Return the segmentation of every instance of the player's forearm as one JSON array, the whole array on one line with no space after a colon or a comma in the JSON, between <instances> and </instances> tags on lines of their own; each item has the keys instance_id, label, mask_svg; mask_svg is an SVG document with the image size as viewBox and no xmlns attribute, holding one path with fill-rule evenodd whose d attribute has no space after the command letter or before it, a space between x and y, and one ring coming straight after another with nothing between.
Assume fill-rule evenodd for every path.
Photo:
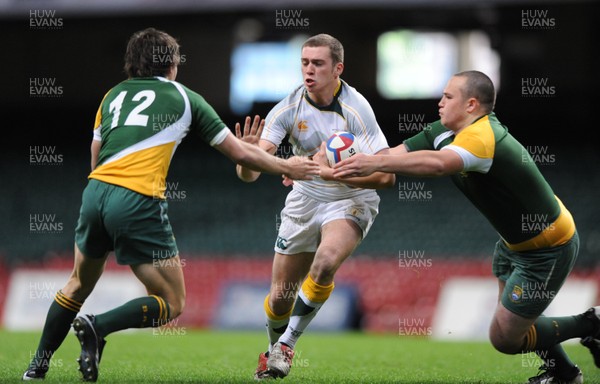
<instances>
[{"instance_id":1,"label":"player's forearm","mask_svg":"<svg viewBox=\"0 0 600 384\"><path fill-rule=\"evenodd\" d=\"M432 154L436 152L433 151L419 151L406 153L399 155L385 155L374 157L376 164L375 169L380 172L393 173L408 176L415 176L434 177L446 175L455 172L449 172L443 160Z\"/></svg>"},{"instance_id":2,"label":"player's forearm","mask_svg":"<svg viewBox=\"0 0 600 384\"><path fill-rule=\"evenodd\" d=\"M392 155L397 155L404 154L408 152L404 144L400 144L399 146L393 147L389 149L387 154Z\"/></svg>"},{"instance_id":3,"label":"player's forearm","mask_svg":"<svg viewBox=\"0 0 600 384\"><path fill-rule=\"evenodd\" d=\"M347 178L335 178L333 175L333 170L330 168L321 169L321 178L327 181L338 181L353 187L368 189L382 189L389 188L395 185L395 175L391 173L376 172L368 176Z\"/></svg>"},{"instance_id":4,"label":"player's forearm","mask_svg":"<svg viewBox=\"0 0 600 384\"><path fill-rule=\"evenodd\" d=\"M360 177L353 178L344 180L345 183L354 187L369 189L383 189L393 187L396 179L395 174L391 173L377 172L368 176Z\"/></svg>"},{"instance_id":5,"label":"player's forearm","mask_svg":"<svg viewBox=\"0 0 600 384\"><path fill-rule=\"evenodd\" d=\"M240 157L236 160L237 164L236 169L240 170L237 176L248 176L249 181L253 175L257 176L262 172L273 174L284 174L290 172L290 166L286 161L268 153L259 147L241 142L244 150Z\"/></svg>"},{"instance_id":6,"label":"player's forearm","mask_svg":"<svg viewBox=\"0 0 600 384\"><path fill-rule=\"evenodd\" d=\"M261 172L255 169L250 168L239 163L236 166L236 173L238 177L245 182L253 182L257 180L261 173ZM260 140L259 145L252 147L257 147L261 149L266 153L272 156L274 155L278 147L268 141L264 140Z\"/></svg>"}]
</instances>

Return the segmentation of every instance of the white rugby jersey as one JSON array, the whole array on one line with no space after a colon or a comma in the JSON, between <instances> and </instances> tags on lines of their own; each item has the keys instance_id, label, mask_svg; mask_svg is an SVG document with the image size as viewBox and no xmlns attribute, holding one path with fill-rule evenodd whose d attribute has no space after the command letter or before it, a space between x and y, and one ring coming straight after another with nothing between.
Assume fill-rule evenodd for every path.
<instances>
[{"instance_id":1,"label":"white rugby jersey","mask_svg":"<svg viewBox=\"0 0 600 384\"><path fill-rule=\"evenodd\" d=\"M340 131L347 131L353 133L357 139L359 148L362 153L373 154L390 147L377 122L373 111L367 100L354 88L350 86L344 81L340 79L340 83L335 92L333 102L328 106L324 107L318 106L310 99L304 86L300 86L273 108L266 117L266 123L261 138L279 146L287 135L295 156L313 156L319 151L321 143L326 140L334 133ZM333 181L327 181L317 177L310 181L294 181L294 189L317 200L333 201L360 196L364 196L376 194L376 190L350 187L345 184Z\"/></svg>"}]
</instances>

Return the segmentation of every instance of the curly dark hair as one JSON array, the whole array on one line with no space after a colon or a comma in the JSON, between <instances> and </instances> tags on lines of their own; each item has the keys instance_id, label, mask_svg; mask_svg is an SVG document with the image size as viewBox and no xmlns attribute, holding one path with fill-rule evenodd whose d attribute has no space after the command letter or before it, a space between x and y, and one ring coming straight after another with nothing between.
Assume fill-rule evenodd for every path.
<instances>
[{"instance_id":1,"label":"curly dark hair","mask_svg":"<svg viewBox=\"0 0 600 384\"><path fill-rule=\"evenodd\" d=\"M125 55L125 62L124 69L129 78L140 77L166 76L172 66L176 66L180 64L181 57L177 40L165 32L152 28L148 28L134 33L129 40Z\"/></svg>"}]
</instances>

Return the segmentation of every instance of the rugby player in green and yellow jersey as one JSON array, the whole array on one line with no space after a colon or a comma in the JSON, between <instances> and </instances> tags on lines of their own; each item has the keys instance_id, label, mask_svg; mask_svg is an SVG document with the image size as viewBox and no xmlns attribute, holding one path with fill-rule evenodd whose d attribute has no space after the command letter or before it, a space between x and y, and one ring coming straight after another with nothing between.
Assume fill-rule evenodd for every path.
<instances>
[{"instance_id":1,"label":"rugby player in green and yellow jersey","mask_svg":"<svg viewBox=\"0 0 600 384\"><path fill-rule=\"evenodd\" d=\"M510 134L493 112L496 97L493 82L484 74L477 71L466 71L454 75L447 84L439 104L440 119L432 124L430 128L408 139L401 145L390 150L390 155L371 156L360 153L334 166L334 176L338 178L365 176L377 171L410 176L439 176L450 175L455 184L488 220L500 236L494 252L493 271L499 282L499 301L489 331L490 341L498 351L508 354L535 352L545 362L539 375L529 379L529 383L583 383L583 377L578 367L570 361L559 343L572 338L582 338L582 344L590 348L596 364L600 369L600 305L578 315L561 317L546 317L542 315L568 276L577 258L579 241L573 217L555 194L524 147Z\"/></svg>"},{"instance_id":2,"label":"rugby player in green and yellow jersey","mask_svg":"<svg viewBox=\"0 0 600 384\"><path fill-rule=\"evenodd\" d=\"M129 78L106 92L97 113L91 147L92 171L82 197L79 220L75 232L74 269L65 286L58 291L50 307L36 353L23 376L23 380L43 379L48 370L51 357L62 343L72 324L82 348L79 363L84 381L97 381L98 367L107 334L129 328L158 327L179 316L184 308L185 298L184 279L176 243L167 213L168 206L165 199L166 179L171 159L179 143L190 132L197 134L205 141L235 162L251 169L298 179L309 179L319 174L319 165L314 161L299 157L282 160L270 155L255 146L238 139L221 120L215 111L201 96L175 81L180 60L179 45L175 39L164 32L149 28L133 34L128 43L125 56L125 70ZM146 287L149 296L137 298L103 314L76 316L102 274L108 255L113 250L119 264L129 265L136 276ZM252 130L260 129L264 124L257 115L252 124ZM248 116L244 130L249 130L251 120Z\"/></svg>"}]
</instances>

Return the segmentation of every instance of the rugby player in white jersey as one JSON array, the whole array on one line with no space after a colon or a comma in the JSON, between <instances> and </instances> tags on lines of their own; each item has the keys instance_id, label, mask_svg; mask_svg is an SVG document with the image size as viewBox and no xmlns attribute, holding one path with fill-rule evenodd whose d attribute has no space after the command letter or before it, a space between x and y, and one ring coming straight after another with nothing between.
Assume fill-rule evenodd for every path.
<instances>
[{"instance_id":1,"label":"rugby player in white jersey","mask_svg":"<svg viewBox=\"0 0 600 384\"><path fill-rule=\"evenodd\" d=\"M367 177L339 180L335 180L320 147L334 132L345 131L353 133L358 141L360 152L371 154L388 154L389 145L377 122L372 108L362 95L340 78L344 68L342 43L330 35L320 34L309 38L302 46L301 67L304 82L271 110L266 118L264 128L241 133L238 125L236 134L244 140L255 144L274 155L286 136L292 146L294 155L312 157L322 165L320 176L310 181L294 181L281 214L281 223L275 244L271 288L265 299L266 325L269 341L268 350L260 355L254 379L282 378L288 375L291 368L295 344L334 289L334 275L343 262L348 258L368 233L378 212L379 197L375 189L392 187L395 183L395 174L376 173ZM238 165L236 171L241 180L248 182L256 181L260 173Z\"/></svg>"}]
</instances>

